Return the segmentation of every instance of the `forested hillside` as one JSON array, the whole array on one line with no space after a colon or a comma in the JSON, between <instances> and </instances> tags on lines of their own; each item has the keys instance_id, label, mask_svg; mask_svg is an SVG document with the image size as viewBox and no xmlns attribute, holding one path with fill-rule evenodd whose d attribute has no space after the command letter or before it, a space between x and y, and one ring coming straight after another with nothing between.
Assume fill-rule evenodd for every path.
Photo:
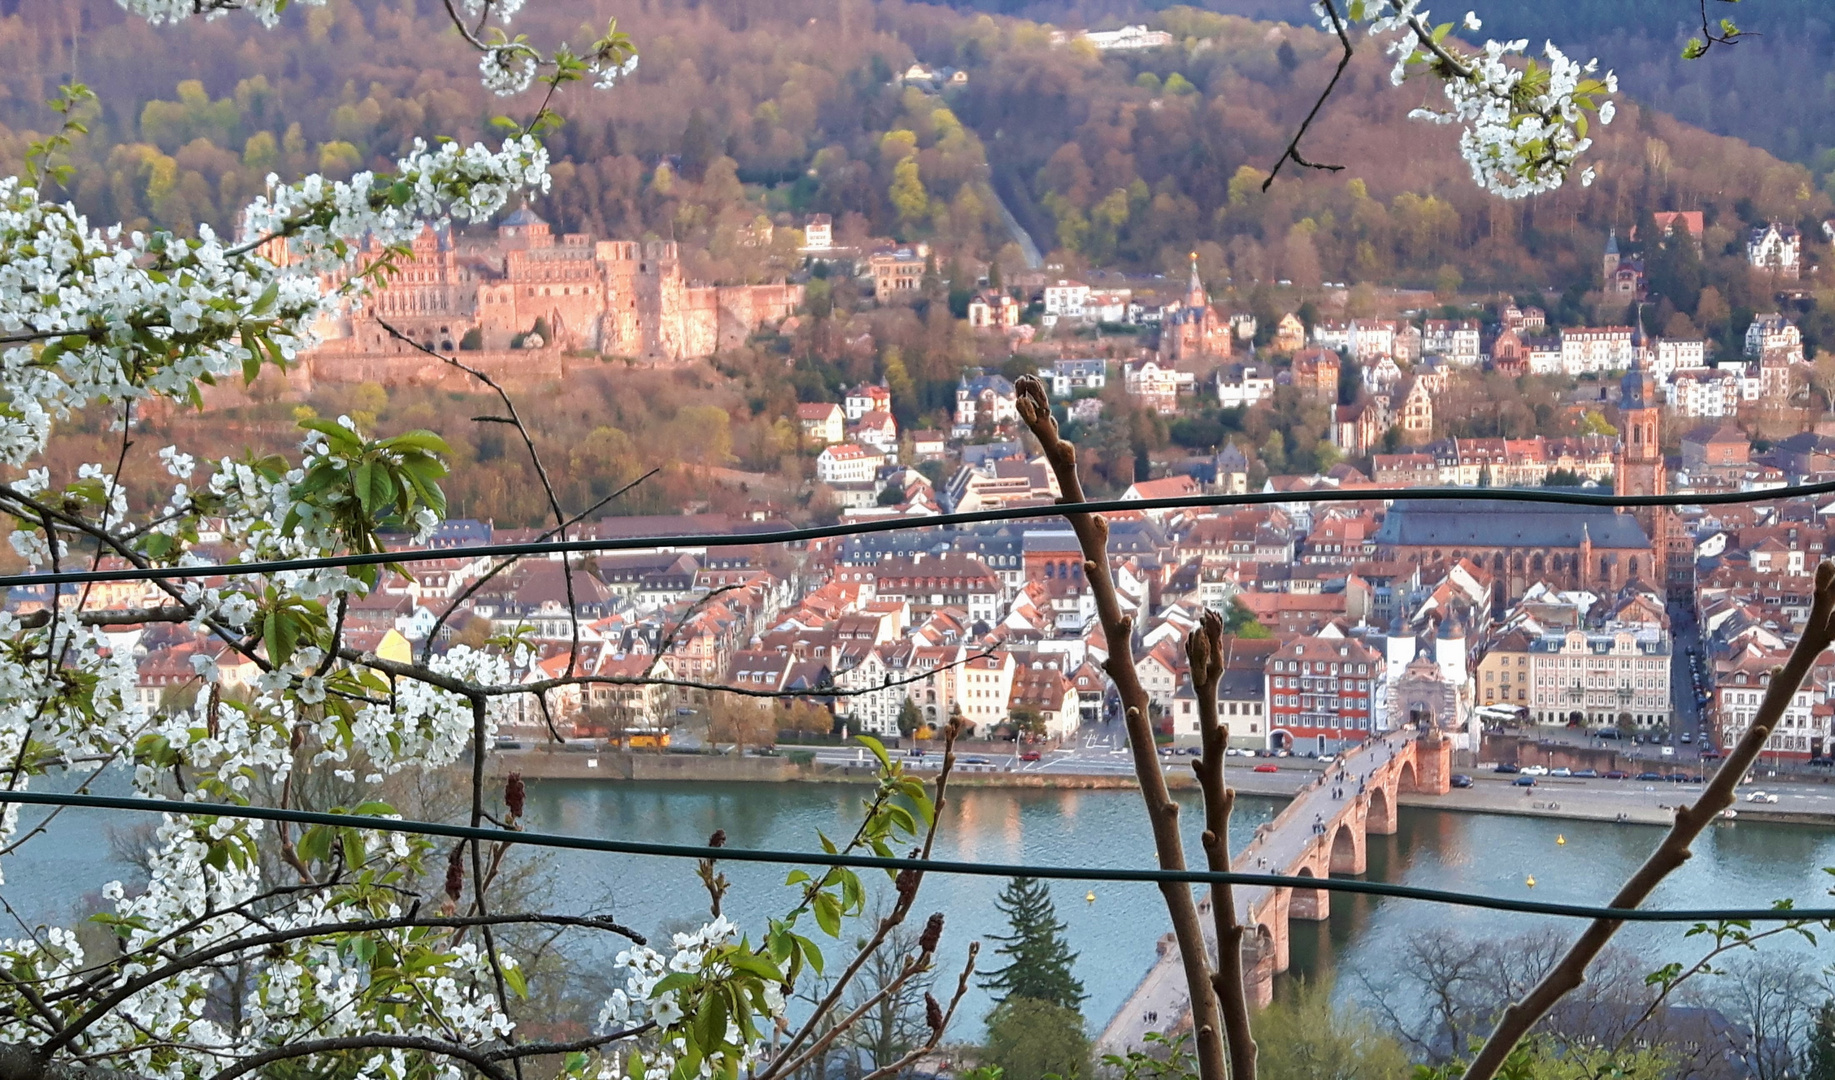
<instances>
[{"instance_id":1,"label":"forested hillside","mask_svg":"<svg viewBox=\"0 0 1835 1080\"><path fill-rule=\"evenodd\" d=\"M1434 5L1435 14L1447 19L1475 6L1489 35L1554 41L1573 54L1597 57L1620 73L1631 92L1651 106L1712 132L1738 137L1786 159L1811 166L1825 192L1835 183L1835 79L1826 71L1826 58L1835 52L1835 8L1823 0L1764 0L1735 7L1711 3L1713 19L1731 15L1749 35L1736 48L1716 49L1708 62L1682 60L1681 49L1691 36L1699 36L1702 8L1692 0L1490 0L1482 3ZM958 9L1106 28L1130 21L1152 21L1171 4L1164 0L946 0ZM1196 6L1219 12L1312 27L1310 0L1204 0Z\"/></svg>"},{"instance_id":2,"label":"forested hillside","mask_svg":"<svg viewBox=\"0 0 1835 1080\"><path fill-rule=\"evenodd\" d=\"M1123 55L1052 43L1047 24L900 0L784 0L765 5L729 0L532 5L519 19L539 40L598 28L615 13L643 52L638 76L612 94L572 90L559 103L569 122L554 135L555 191L538 209L571 230L681 239L696 277L751 280L787 269L793 245L752 243L759 214L792 226L815 210L834 214L843 242L879 235L932 241L947 255L995 256L1004 244L990 188L997 185L1042 245L1070 262L1165 270L1194 250L1216 283L1356 281L1441 287L1562 288L1589 279L1608 227L1628 231L1649 209L1704 209L1710 222L1706 258L1732 258L1744 224L1776 218L1803 225L1812 240L1830 206L1807 169L1636 105L1637 78L1593 154L1600 182L1518 204L1477 192L1452 148L1453 131L1405 119L1429 91L1388 86L1383 59L1366 49L1306 143L1310 157L1347 166L1342 173L1290 172L1264 197L1259 183L1331 70L1334 43L1314 30L1174 7L1153 16L1179 40L1170 48ZM477 85L475 54L462 47L431 0L360 0L287 12L293 32L260 36L235 19L160 31L128 18L109 0L41 0L0 19L0 165L15 168L33 131L51 122L41 101L72 76L91 83L101 99L92 135L76 148L75 198L100 219L192 229L205 221L224 229L269 173L346 172L385 161L417 135L480 136L496 111L526 116L534 102L492 98ZM901 78L913 61L964 73L966 83L907 85ZM1703 61L1758 54L1751 42ZM1677 308L1698 317L1697 299L1677 297Z\"/></svg>"}]
</instances>

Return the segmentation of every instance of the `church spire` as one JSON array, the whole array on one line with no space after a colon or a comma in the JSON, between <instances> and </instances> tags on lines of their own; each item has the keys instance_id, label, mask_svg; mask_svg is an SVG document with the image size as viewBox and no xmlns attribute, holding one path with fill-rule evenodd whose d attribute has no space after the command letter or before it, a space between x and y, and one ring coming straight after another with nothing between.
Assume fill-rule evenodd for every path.
<instances>
[{"instance_id":1,"label":"church spire","mask_svg":"<svg viewBox=\"0 0 1835 1080\"><path fill-rule=\"evenodd\" d=\"M1208 296L1201 280L1198 268L1198 255L1195 251L1190 254L1190 270L1187 296L1186 301L1187 307L1194 309L1201 309L1209 305Z\"/></svg>"}]
</instances>

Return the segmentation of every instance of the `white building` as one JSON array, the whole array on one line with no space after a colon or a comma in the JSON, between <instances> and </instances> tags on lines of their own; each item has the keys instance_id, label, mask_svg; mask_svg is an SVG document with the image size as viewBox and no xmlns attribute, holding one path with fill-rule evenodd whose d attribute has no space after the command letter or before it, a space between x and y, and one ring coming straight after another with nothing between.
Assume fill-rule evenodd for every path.
<instances>
[{"instance_id":1,"label":"white building","mask_svg":"<svg viewBox=\"0 0 1835 1080\"><path fill-rule=\"evenodd\" d=\"M1610 631L1575 630L1541 636L1530 643L1531 717L1537 723L1557 724L1578 721L1590 727L1614 727L1627 717L1631 725L1644 729L1667 727L1672 715L1669 636L1661 630L1624 628Z\"/></svg>"},{"instance_id":2,"label":"white building","mask_svg":"<svg viewBox=\"0 0 1835 1080\"><path fill-rule=\"evenodd\" d=\"M827 484L860 484L872 482L886 461L883 452L852 443L827 446L816 458L816 474L818 481Z\"/></svg>"},{"instance_id":3,"label":"white building","mask_svg":"<svg viewBox=\"0 0 1835 1080\"><path fill-rule=\"evenodd\" d=\"M1696 418L1728 418L1736 415L1743 396L1743 369L1739 367L1686 369L1674 372L1665 389L1667 403L1681 416Z\"/></svg>"},{"instance_id":4,"label":"white building","mask_svg":"<svg viewBox=\"0 0 1835 1080\"><path fill-rule=\"evenodd\" d=\"M1053 45L1062 46L1073 40L1086 41L1098 51L1114 51L1141 50L1165 47L1174 43L1173 34L1163 30L1150 30L1144 25L1129 25L1113 31L1087 31L1074 35L1064 31L1053 31L1050 40Z\"/></svg>"},{"instance_id":5,"label":"white building","mask_svg":"<svg viewBox=\"0 0 1835 1080\"><path fill-rule=\"evenodd\" d=\"M1771 222L1764 226L1752 228L1747 241L1747 255L1749 263L1753 268L1775 274L1784 279L1797 280L1801 271L1801 237L1797 228L1778 222Z\"/></svg>"},{"instance_id":6,"label":"white building","mask_svg":"<svg viewBox=\"0 0 1835 1080\"><path fill-rule=\"evenodd\" d=\"M1481 328L1477 319L1445 320L1429 319L1424 322L1422 332L1422 351L1424 355L1439 355L1455 363L1467 366L1477 365L1481 358Z\"/></svg>"},{"instance_id":7,"label":"white building","mask_svg":"<svg viewBox=\"0 0 1835 1080\"><path fill-rule=\"evenodd\" d=\"M1801 332L1793 322L1778 312L1756 315L1745 334L1744 355L1750 359L1758 359L1770 352L1783 351L1790 355L1792 362L1802 362L1803 356Z\"/></svg>"},{"instance_id":8,"label":"white building","mask_svg":"<svg viewBox=\"0 0 1835 1080\"><path fill-rule=\"evenodd\" d=\"M1090 295L1090 288L1083 283L1061 279L1054 284L1046 286L1043 293L1045 315L1069 319L1083 319Z\"/></svg>"},{"instance_id":9,"label":"white building","mask_svg":"<svg viewBox=\"0 0 1835 1080\"><path fill-rule=\"evenodd\" d=\"M1628 370L1632 365L1635 354L1632 342L1633 330L1627 326L1563 329L1560 334L1562 371L1569 376L1577 376L1584 373Z\"/></svg>"},{"instance_id":10,"label":"white building","mask_svg":"<svg viewBox=\"0 0 1835 1080\"><path fill-rule=\"evenodd\" d=\"M832 218L827 214L814 214L807 219L804 229L804 244L802 250L806 252L826 252L832 249L833 243Z\"/></svg>"},{"instance_id":11,"label":"white building","mask_svg":"<svg viewBox=\"0 0 1835 1080\"><path fill-rule=\"evenodd\" d=\"M1648 352L1647 367L1659 382L1667 381L1678 371L1702 369L1706 367L1706 343L1700 339L1672 338L1658 338Z\"/></svg>"},{"instance_id":12,"label":"white building","mask_svg":"<svg viewBox=\"0 0 1835 1080\"><path fill-rule=\"evenodd\" d=\"M1221 408L1236 408L1253 406L1271 397L1274 390L1274 372L1270 366L1249 364L1233 364L1219 368L1214 376L1217 396Z\"/></svg>"},{"instance_id":13,"label":"white building","mask_svg":"<svg viewBox=\"0 0 1835 1080\"><path fill-rule=\"evenodd\" d=\"M1040 377L1050 383L1052 397L1059 399L1069 398L1080 392L1101 391L1106 385L1107 365L1105 359L1068 359L1055 361L1052 366L1039 372Z\"/></svg>"}]
</instances>

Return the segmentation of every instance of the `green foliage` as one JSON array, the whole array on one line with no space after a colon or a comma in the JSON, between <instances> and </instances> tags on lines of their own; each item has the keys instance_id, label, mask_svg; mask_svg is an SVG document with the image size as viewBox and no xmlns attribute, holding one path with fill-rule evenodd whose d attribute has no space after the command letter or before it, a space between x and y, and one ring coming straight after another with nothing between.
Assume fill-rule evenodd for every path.
<instances>
[{"instance_id":1,"label":"green foliage","mask_svg":"<svg viewBox=\"0 0 1835 1080\"><path fill-rule=\"evenodd\" d=\"M997 1005L988 1017L988 1037L982 1053L983 1064L997 1070L1004 1080L1045 1080L1046 1076L1072 1080L1090 1073L1090 1044L1081 1014L1074 1008L1024 997L1011 997Z\"/></svg>"},{"instance_id":2,"label":"green foliage","mask_svg":"<svg viewBox=\"0 0 1835 1080\"><path fill-rule=\"evenodd\" d=\"M1057 918L1048 885L1039 879L1013 878L997 897L995 907L1008 919L1009 933L990 936L1001 944L993 951L1008 961L982 978L979 985L1004 1001L1021 998L1075 1011L1086 996L1082 983L1071 974L1077 954L1070 952L1064 937L1065 924Z\"/></svg>"},{"instance_id":3,"label":"green foliage","mask_svg":"<svg viewBox=\"0 0 1835 1080\"><path fill-rule=\"evenodd\" d=\"M1664 1080L1671 1075L1676 1062L1659 1048L1623 1049L1591 1044L1571 1043L1560 1045L1545 1035L1532 1035L1512 1049L1497 1072L1498 1080ZM1465 1062L1454 1061L1438 1067L1419 1065L1413 1069L1413 1080L1455 1080L1464 1073Z\"/></svg>"},{"instance_id":4,"label":"green foliage","mask_svg":"<svg viewBox=\"0 0 1835 1080\"><path fill-rule=\"evenodd\" d=\"M1256 1018L1258 1076L1264 1080L1402 1080L1409 1075L1409 1061L1400 1044L1361 1013L1333 1006L1330 984L1301 981L1290 995L1279 999Z\"/></svg>"},{"instance_id":5,"label":"green foliage","mask_svg":"<svg viewBox=\"0 0 1835 1080\"><path fill-rule=\"evenodd\" d=\"M1805 1059L1803 1072L1804 1080L1835 1080L1835 998L1822 1003L1816 1011L1805 1052Z\"/></svg>"},{"instance_id":6,"label":"green foliage","mask_svg":"<svg viewBox=\"0 0 1835 1080\"><path fill-rule=\"evenodd\" d=\"M1225 621L1225 628L1227 632L1241 638L1253 640L1272 638L1272 632L1260 622L1239 597L1233 597Z\"/></svg>"}]
</instances>

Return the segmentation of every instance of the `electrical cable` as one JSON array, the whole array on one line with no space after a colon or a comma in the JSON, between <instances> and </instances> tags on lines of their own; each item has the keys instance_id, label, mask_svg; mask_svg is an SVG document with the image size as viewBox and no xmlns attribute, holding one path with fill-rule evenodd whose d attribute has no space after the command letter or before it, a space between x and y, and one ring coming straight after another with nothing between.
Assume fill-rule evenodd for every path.
<instances>
[{"instance_id":1,"label":"electrical cable","mask_svg":"<svg viewBox=\"0 0 1835 1080\"><path fill-rule=\"evenodd\" d=\"M392 832L602 853L792 865L815 865L988 877L1027 877L1057 880L1257 886L1309 889L1557 917L1656 923L1835 921L1835 908L1628 909L1506 898L1355 879L1215 871L1078 867L975 862L673 844L515 831L373 816L150 798L0 790L0 804L9 803L223 817Z\"/></svg>"},{"instance_id":2,"label":"electrical cable","mask_svg":"<svg viewBox=\"0 0 1835 1080\"><path fill-rule=\"evenodd\" d=\"M914 518L900 518L751 533L632 537L476 545L235 563L32 573L0 576L0 588L236 576L472 558L501 558L694 547L703 548L799 544L821 539L927 528L938 528L1062 516L1067 513L1131 513L1148 511L1332 502L1463 501L1536 503L1603 508L1672 507L1745 504L1835 494L1835 481L1757 490L1676 495L1609 495L1559 489L1397 488L1326 489L1301 492L1264 492L1230 495L1201 495L1135 500L1112 500L1006 508Z\"/></svg>"}]
</instances>

